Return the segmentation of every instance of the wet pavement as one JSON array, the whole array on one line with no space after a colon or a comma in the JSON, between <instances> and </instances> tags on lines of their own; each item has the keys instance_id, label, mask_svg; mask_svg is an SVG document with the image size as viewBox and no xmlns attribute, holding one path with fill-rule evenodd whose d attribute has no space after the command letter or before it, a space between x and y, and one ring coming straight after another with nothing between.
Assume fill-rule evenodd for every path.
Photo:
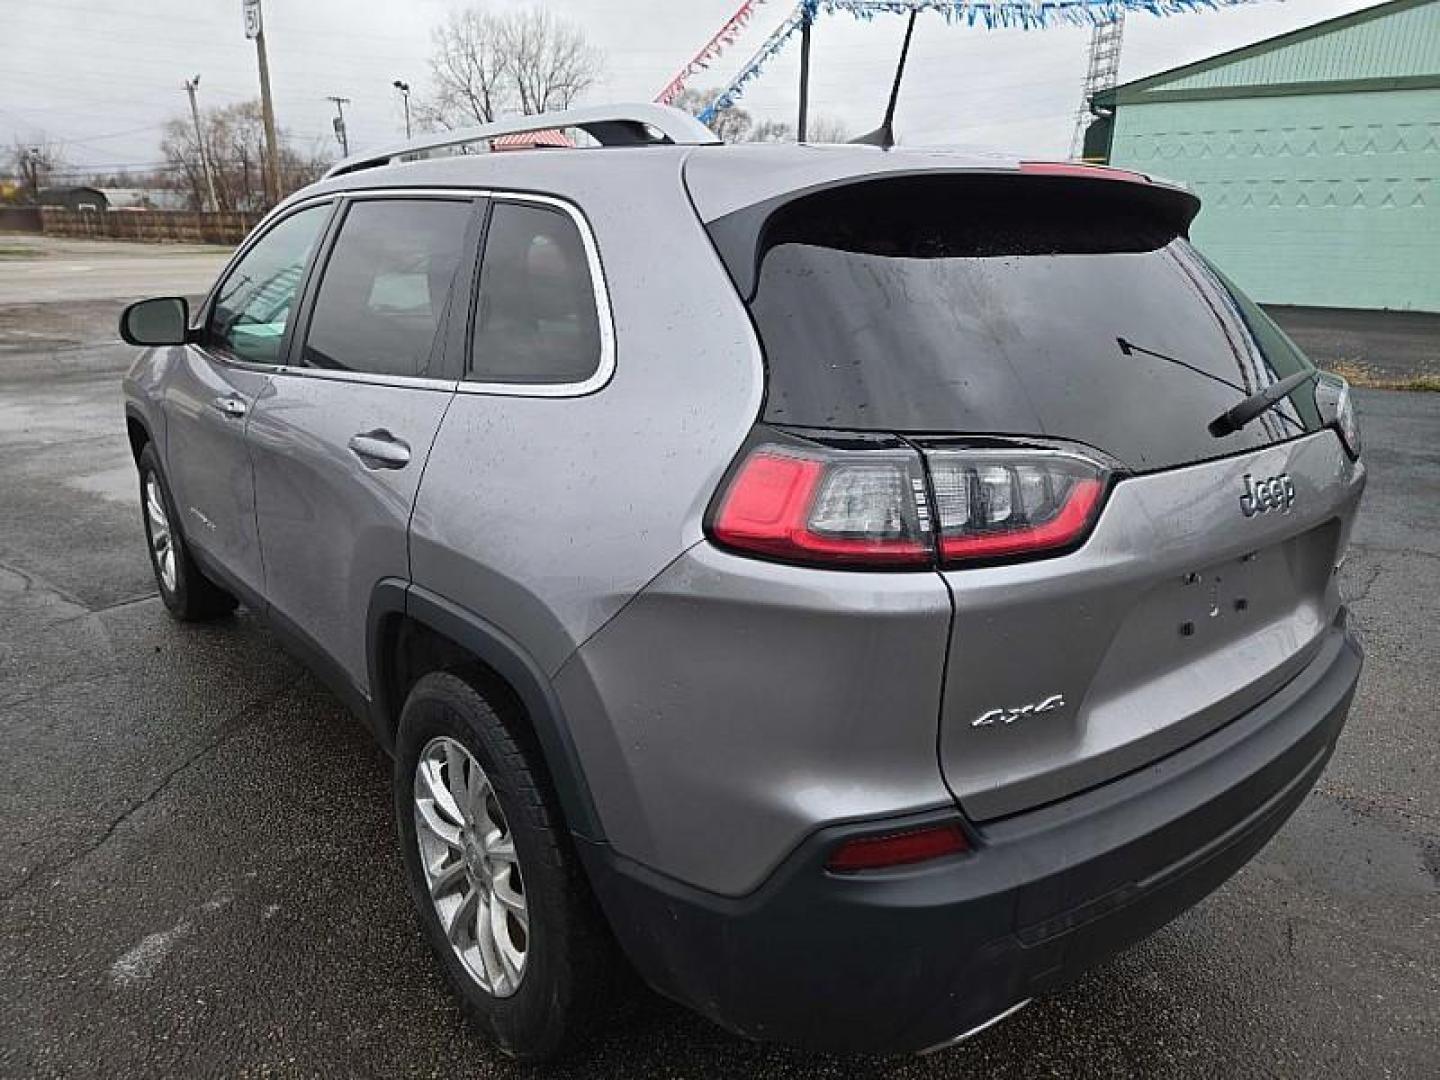
<instances>
[{"instance_id":1,"label":"wet pavement","mask_svg":"<svg viewBox=\"0 0 1440 1080\"><path fill-rule=\"evenodd\" d=\"M132 351L113 342L113 300L0 307L0 857L0 1075L526 1075L469 1032L427 952L403 886L392 830L388 763L356 721L247 614L204 627L173 624L153 594L117 386ZM1371 482L1343 582L1368 659L1348 729L1319 787L1261 855L1216 893L1154 937L962 1047L922 1059L840 1060L747 1044L676 1007L647 997L587 1053L545 1072L557 1076L943 1077L1048 1075L1289 1076L1435 1076L1440 1035L1440 755L1435 700L1440 691L1440 394L1359 393ZM165 288L195 293L207 280L179 274Z\"/></svg>"}]
</instances>

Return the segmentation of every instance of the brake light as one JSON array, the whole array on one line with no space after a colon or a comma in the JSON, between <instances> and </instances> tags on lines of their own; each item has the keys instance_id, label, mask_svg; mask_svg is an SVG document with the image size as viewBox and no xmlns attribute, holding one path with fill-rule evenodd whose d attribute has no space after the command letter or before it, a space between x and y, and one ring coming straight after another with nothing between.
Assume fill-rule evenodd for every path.
<instances>
[{"instance_id":1,"label":"brake light","mask_svg":"<svg viewBox=\"0 0 1440 1080\"><path fill-rule=\"evenodd\" d=\"M791 448L767 445L750 452L729 484L711 526L712 537L723 546L793 562L839 566L894 567L925 565L932 563L928 510L918 458L912 451L884 450L802 452Z\"/></svg>"},{"instance_id":2,"label":"brake light","mask_svg":"<svg viewBox=\"0 0 1440 1080\"><path fill-rule=\"evenodd\" d=\"M1077 162L1024 161L1019 164L1019 171L1024 174L1039 175L1065 176L1144 183L1151 183L1149 176L1138 172L1106 166L1095 165Z\"/></svg>"},{"instance_id":3,"label":"brake light","mask_svg":"<svg viewBox=\"0 0 1440 1080\"><path fill-rule=\"evenodd\" d=\"M970 849L968 837L958 824L946 823L878 835L852 838L843 842L831 853L826 865L827 870L838 873L847 873L909 865L966 852Z\"/></svg>"},{"instance_id":4,"label":"brake light","mask_svg":"<svg viewBox=\"0 0 1440 1080\"><path fill-rule=\"evenodd\" d=\"M717 497L707 530L718 546L787 563L858 569L908 569L989 561L1031 559L1062 553L1082 543L1096 521L1109 483L1109 468L1076 449L1018 444L1004 448L1005 440L990 439L982 446L930 441L918 446L899 437L818 432L802 437L763 428Z\"/></svg>"},{"instance_id":5,"label":"brake light","mask_svg":"<svg viewBox=\"0 0 1440 1080\"><path fill-rule=\"evenodd\" d=\"M926 451L937 508L941 560L947 565L979 560L1034 557L1073 547L1085 538L1095 521L1106 488L1107 470L1096 462L1067 452L1040 450L941 449Z\"/></svg>"}]
</instances>

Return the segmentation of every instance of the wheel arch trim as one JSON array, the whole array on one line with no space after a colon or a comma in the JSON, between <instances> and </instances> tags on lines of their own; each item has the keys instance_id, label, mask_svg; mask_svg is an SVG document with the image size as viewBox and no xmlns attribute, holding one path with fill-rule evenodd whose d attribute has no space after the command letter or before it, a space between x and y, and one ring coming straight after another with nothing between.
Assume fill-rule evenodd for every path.
<instances>
[{"instance_id":1,"label":"wheel arch trim","mask_svg":"<svg viewBox=\"0 0 1440 1080\"><path fill-rule=\"evenodd\" d=\"M437 593L393 577L376 584L369 607L367 631L368 670L374 729L392 753L399 702L391 701L390 627L399 617L409 618L452 641L502 677L519 698L535 735L570 831L588 841L604 842L604 836L591 793L558 698L543 671L519 643L499 627Z\"/></svg>"},{"instance_id":2,"label":"wheel arch trim","mask_svg":"<svg viewBox=\"0 0 1440 1080\"><path fill-rule=\"evenodd\" d=\"M124 414L126 422L127 435L132 453L132 459L138 464L140 449L131 435L130 429L132 424L140 428L144 433L147 441L157 446L157 453L163 453L163 449L157 440L155 427L139 404L133 401L126 401L124 408Z\"/></svg>"}]
</instances>

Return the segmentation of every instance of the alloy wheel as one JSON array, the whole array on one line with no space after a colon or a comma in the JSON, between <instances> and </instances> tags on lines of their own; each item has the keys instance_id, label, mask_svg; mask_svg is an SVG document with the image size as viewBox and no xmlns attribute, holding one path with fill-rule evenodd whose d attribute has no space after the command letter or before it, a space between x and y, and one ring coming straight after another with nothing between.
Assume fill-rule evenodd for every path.
<instances>
[{"instance_id":1,"label":"alloy wheel","mask_svg":"<svg viewBox=\"0 0 1440 1080\"><path fill-rule=\"evenodd\" d=\"M518 990L525 971L530 941L527 902L515 844L496 793L480 764L459 741L440 735L426 744L417 763L414 780L414 809L417 842L430 899L452 949L481 988L496 997L509 997Z\"/></svg>"},{"instance_id":2,"label":"alloy wheel","mask_svg":"<svg viewBox=\"0 0 1440 1080\"><path fill-rule=\"evenodd\" d=\"M152 557L158 574L167 592L175 592L177 580L177 555L174 538L166 512L164 500L156 474L150 471L145 478L144 491L144 509L149 527L149 539Z\"/></svg>"}]
</instances>

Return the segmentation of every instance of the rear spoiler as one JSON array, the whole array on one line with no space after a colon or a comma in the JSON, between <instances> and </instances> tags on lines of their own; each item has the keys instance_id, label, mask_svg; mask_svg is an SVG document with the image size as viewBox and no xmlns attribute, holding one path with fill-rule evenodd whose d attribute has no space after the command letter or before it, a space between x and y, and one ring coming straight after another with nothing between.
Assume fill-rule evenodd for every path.
<instances>
[{"instance_id":1,"label":"rear spoiler","mask_svg":"<svg viewBox=\"0 0 1440 1080\"><path fill-rule=\"evenodd\" d=\"M706 222L706 228L743 299L752 300L765 251L779 243L813 243L852 251L895 254L910 243L915 257L956 257L970 255L1098 253L1152 250L1185 235L1201 204L1197 196L1184 189L1128 170L1066 162L1021 162L1017 168L997 169L900 171L849 177L780 194Z\"/></svg>"}]
</instances>

